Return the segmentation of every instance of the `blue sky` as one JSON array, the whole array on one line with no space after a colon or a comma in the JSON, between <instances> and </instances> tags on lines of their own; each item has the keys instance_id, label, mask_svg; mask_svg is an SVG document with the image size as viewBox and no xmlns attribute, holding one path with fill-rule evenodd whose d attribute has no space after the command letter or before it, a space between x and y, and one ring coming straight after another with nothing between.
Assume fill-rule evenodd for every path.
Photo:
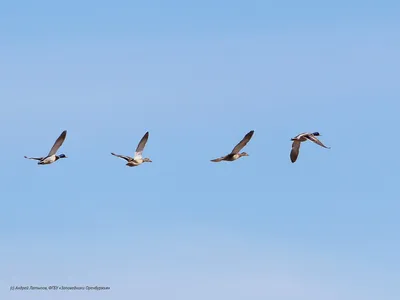
<instances>
[{"instance_id":1,"label":"blue sky","mask_svg":"<svg viewBox=\"0 0 400 300\"><path fill-rule=\"evenodd\" d=\"M123 1L110 3L105 1L70 1L65 3L20 1L0 4L0 102L2 207L0 214L0 299L199 299L353 300L400 299L400 261L398 171L400 166L397 153L400 143L397 139L400 88L398 79L400 74L399 3L394 1L301 1ZM10 285L99 285L112 287L109 292L9 292ZM69 130L66 140L60 151L70 157L49 166L40 166L22 157L45 155L63 129ZM303 143L298 161L293 165L289 158L292 137L303 131L319 131L330 151L309 143ZM151 132L144 154L154 162L131 169L109 153L132 154L145 131ZM227 153L252 128L256 133L244 150L251 155L232 163L213 164L209 160Z\"/></svg>"}]
</instances>

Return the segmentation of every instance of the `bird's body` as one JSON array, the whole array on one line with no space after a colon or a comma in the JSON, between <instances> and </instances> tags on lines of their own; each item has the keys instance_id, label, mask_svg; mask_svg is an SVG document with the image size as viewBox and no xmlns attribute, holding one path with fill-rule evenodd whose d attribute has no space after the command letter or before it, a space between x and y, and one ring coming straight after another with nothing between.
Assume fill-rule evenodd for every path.
<instances>
[{"instance_id":1,"label":"bird's body","mask_svg":"<svg viewBox=\"0 0 400 300\"><path fill-rule=\"evenodd\" d=\"M307 137L305 136L310 135L310 133L302 133L300 134L290 140L294 141L296 140L302 142L307 141Z\"/></svg>"},{"instance_id":2,"label":"bird's body","mask_svg":"<svg viewBox=\"0 0 400 300\"><path fill-rule=\"evenodd\" d=\"M136 149L134 157L133 157L111 153L112 155L123 159L127 161L126 166L133 167L138 166L145 162L153 162L148 158L143 158L142 155L145 146L147 142L149 136L149 132L146 132L146 133L142 138L139 143Z\"/></svg>"},{"instance_id":3,"label":"bird's body","mask_svg":"<svg viewBox=\"0 0 400 300\"><path fill-rule=\"evenodd\" d=\"M56 155L53 155L42 159L37 163L39 164L50 164L54 162L60 158L60 157Z\"/></svg>"},{"instance_id":4,"label":"bird's body","mask_svg":"<svg viewBox=\"0 0 400 300\"><path fill-rule=\"evenodd\" d=\"M38 164L41 165L45 165L54 163L56 161L61 158L67 158L67 156L63 154L57 155L56 154L56 153L63 143L66 137L67 132L65 129L57 139L50 151L48 155L44 157L31 157L23 156L27 159L38 160Z\"/></svg>"},{"instance_id":5,"label":"bird's body","mask_svg":"<svg viewBox=\"0 0 400 300\"><path fill-rule=\"evenodd\" d=\"M234 148L228 155L222 156L222 157L211 160L212 162L229 161L234 161L238 159L243 156L250 156L245 152L239 152L249 141L252 137L254 133L254 130L248 132L245 136Z\"/></svg>"},{"instance_id":6,"label":"bird's body","mask_svg":"<svg viewBox=\"0 0 400 300\"><path fill-rule=\"evenodd\" d=\"M111 153L112 155L126 160L127 161L126 165L130 167L133 167L141 165L144 162L152 162L150 159L146 158L133 158L129 156L120 155L113 153Z\"/></svg>"},{"instance_id":7,"label":"bird's body","mask_svg":"<svg viewBox=\"0 0 400 300\"><path fill-rule=\"evenodd\" d=\"M290 155L290 157L293 164L296 161L299 154L300 147L301 143L306 141L308 140L313 142L325 148L330 149L330 147L327 147L315 137L321 135L317 132L311 133L306 133L308 132L305 133L298 134L298 135L291 139L293 141L292 145L292 149Z\"/></svg>"},{"instance_id":8,"label":"bird's body","mask_svg":"<svg viewBox=\"0 0 400 300\"><path fill-rule=\"evenodd\" d=\"M137 159L133 159L131 162L132 167L133 166L137 166L143 163L143 158L135 158Z\"/></svg>"},{"instance_id":9,"label":"bird's body","mask_svg":"<svg viewBox=\"0 0 400 300\"><path fill-rule=\"evenodd\" d=\"M226 161L234 161L241 157L241 154L239 153L235 154L229 154L220 158L214 159L210 161L214 162L218 162L223 160ZM244 154L243 156L245 156Z\"/></svg>"}]
</instances>

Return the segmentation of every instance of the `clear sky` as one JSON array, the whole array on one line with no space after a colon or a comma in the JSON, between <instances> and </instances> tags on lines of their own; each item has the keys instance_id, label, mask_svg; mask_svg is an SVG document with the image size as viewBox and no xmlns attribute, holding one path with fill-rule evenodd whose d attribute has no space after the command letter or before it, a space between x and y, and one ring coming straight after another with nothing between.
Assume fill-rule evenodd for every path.
<instances>
[{"instance_id":1,"label":"clear sky","mask_svg":"<svg viewBox=\"0 0 400 300\"><path fill-rule=\"evenodd\" d=\"M0 5L0 116L1 134L0 299L39 299L242 300L354 300L400 300L399 142L398 137L400 102L400 1L216 1L172 1L3 1ZM112 290L99 292L9 291L11 285L109 286ZM132 155L139 140L147 130L150 136L144 155L154 161L136 168L127 168L123 160L111 156L110 152ZM292 137L303 131L318 131L329 150L308 142L303 144L298 161L293 165L289 158ZM70 157L48 166L40 166L22 156L45 156L63 129L69 130L60 152ZM210 163L210 159L226 154L252 128L256 133L244 150L251 155L232 163Z\"/></svg>"}]
</instances>

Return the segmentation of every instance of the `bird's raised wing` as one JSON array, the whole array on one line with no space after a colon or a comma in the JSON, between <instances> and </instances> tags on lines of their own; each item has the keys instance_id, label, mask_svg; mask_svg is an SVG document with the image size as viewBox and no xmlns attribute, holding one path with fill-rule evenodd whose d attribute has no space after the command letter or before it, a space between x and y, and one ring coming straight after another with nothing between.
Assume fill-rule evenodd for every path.
<instances>
[{"instance_id":1,"label":"bird's raised wing","mask_svg":"<svg viewBox=\"0 0 400 300\"><path fill-rule=\"evenodd\" d=\"M143 151L147 142L149 136L149 132L146 132L145 134L140 141L136 149L136 151L134 157L135 158L141 158L142 156Z\"/></svg>"},{"instance_id":2,"label":"bird's raised wing","mask_svg":"<svg viewBox=\"0 0 400 300\"><path fill-rule=\"evenodd\" d=\"M49 153L48 156L52 156L52 155L56 154L56 153L63 143L66 137L67 132L65 129L57 139L54 144Z\"/></svg>"},{"instance_id":3,"label":"bird's raised wing","mask_svg":"<svg viewBox=\"0 0 400 300\"><path fill-rule=\"evenodd\" d=\"M249 141L252 137L254 133L254 130L253 130L249 132L248 132L240 142L235 146L231 152L231 154L235 154L239 153L239 152Z\"/></svg>"}]
</instances>

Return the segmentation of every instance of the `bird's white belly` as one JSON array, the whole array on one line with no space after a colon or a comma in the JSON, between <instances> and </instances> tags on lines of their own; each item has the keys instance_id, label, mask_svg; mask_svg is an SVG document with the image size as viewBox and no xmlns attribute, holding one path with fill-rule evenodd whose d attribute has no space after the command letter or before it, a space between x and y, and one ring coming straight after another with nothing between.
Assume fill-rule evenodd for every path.
<instances>
[{"instance_id":1,"label":"bird's white belly","mask_svg":"<svg viewBox=\"0 0 400 300\"><path fill-rule=\"evenodd\" d=\"M126 164L129 166L137 166L141 164L142 164L143 160L141 159L135 159L130 161Z\"/></svg>"},{"instance_id":2,"label":"bird's white belly","mask_svg":"<svg viewBox=\"0 0 400 300\"><path fill-rule=\"evenodd\" d=\"M56 157L57 156L53 155L49 157L48 157L41 162L43 164L50 164L56 161Z\"/></svg>"},{"instance_id":3,"label":"bird's white belly","mask_svg":"<svg viewBox=\"0 0 400 300\"><path fill-rule=\"evenodd\" d=\"M232 159L235 160L236 160L240 157L239 154L234 154L236 155L233 155Z\"/></svg>"}]
</instances>

